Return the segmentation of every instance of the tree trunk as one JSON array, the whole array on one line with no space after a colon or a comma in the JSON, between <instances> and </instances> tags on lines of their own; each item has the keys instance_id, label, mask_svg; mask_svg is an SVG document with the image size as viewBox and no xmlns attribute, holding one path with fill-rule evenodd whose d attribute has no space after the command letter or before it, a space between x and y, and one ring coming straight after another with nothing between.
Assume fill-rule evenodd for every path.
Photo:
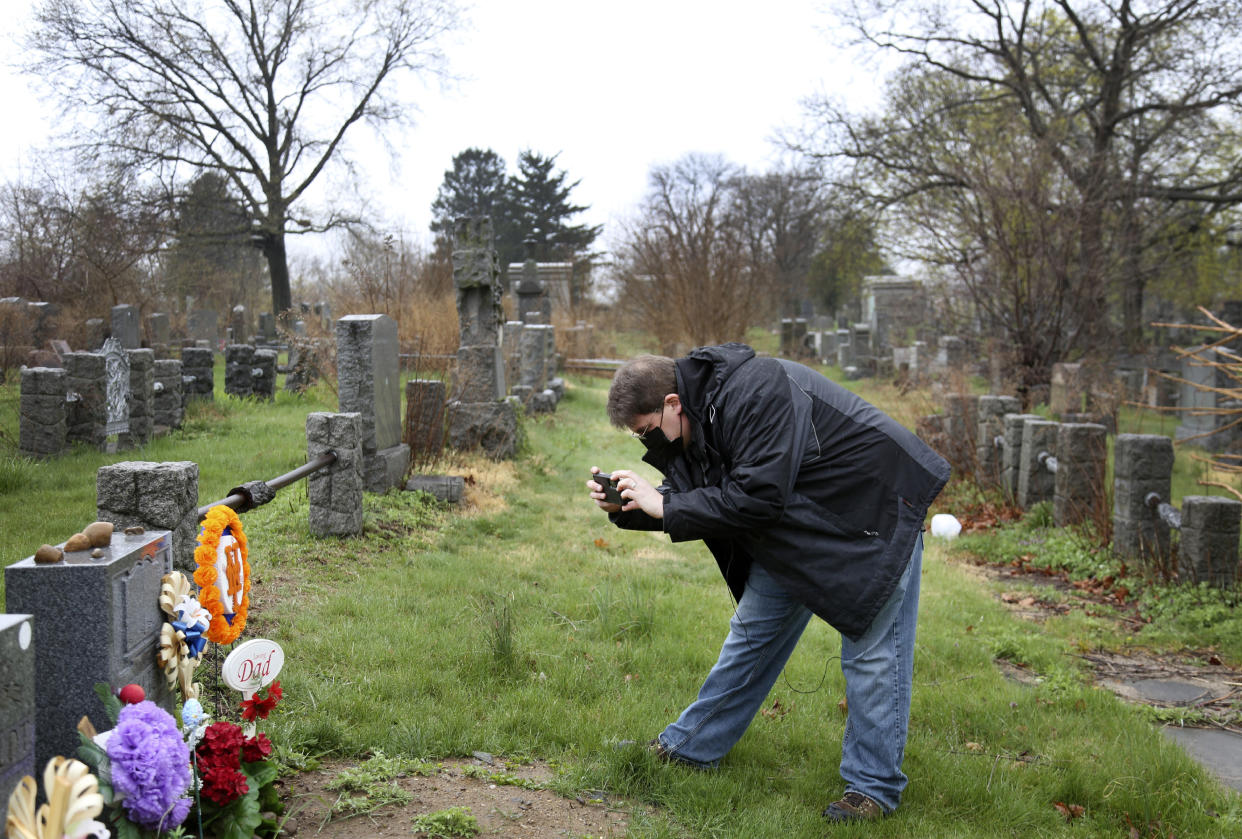
<instances>
[{"instance_id":1,"label":"tree trunk","mask_svg":"<svg viewBox=\"0 0 1242 839\"><path fill-rule=\"evenodd\" d=\"M284 316L292 307L290 283L284 232L282 230L267 236L263 250L268 263L271 288L273 313L278 318Z\"/></svg>"}]
</instances>

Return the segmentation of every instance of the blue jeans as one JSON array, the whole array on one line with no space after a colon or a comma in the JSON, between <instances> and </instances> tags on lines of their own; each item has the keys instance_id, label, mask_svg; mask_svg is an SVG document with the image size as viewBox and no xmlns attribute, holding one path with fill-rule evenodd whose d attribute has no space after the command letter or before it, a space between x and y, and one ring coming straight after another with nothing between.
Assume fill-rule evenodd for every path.
<instances>
[{"instance_id":1,"label":"blue jeans","mask_svg":"<svg viewBox=\"0 0 1242 839\"><path fill-rule=\"evenodd\" d=\"M858 642L842 637L841 667L846 683L847 713L840 768L846 791L858 791L877 801L886 812L896 809L908 779L901 770L908 727L922 550L921 536L896 590ZM758 563L752 565L743 596L730 623L730 630L716 662L702 686L697 699L658 738L673 758L704 768L713 768L741 737L766 698L807 625L812 612L789 596Z\"/></svg>"}]
</instances>

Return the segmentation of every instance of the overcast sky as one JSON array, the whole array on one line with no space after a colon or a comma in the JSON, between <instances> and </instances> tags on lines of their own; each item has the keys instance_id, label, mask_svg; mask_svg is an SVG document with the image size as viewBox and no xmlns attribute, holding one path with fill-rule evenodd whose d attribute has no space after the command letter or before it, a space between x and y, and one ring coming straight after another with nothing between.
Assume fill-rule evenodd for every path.
<instances>
[{"instance_id":1,"label":"overcast sky","mask_svg":"<svg viewBox=\"0 0 1242 839\"><path fill-rule=\"evenodd\" d=\"M476 0L469 12L469 28L446 44L450 68L462 81L442 92L436 87L411 95L420 105L413 129L392 142L400 156L393 167L377 153L364 166L373 209L392 227L426 240L432 200L454 155L471 146L494 149L515 172L518 152L525 149L558 156L557 165L580 183L571 196L577 203L591 205L578 221L607 225L631 212L645 192L649 168L692 152L717 153L756 172L770 167L780 151L772 141L777 130L801 119L800 99L823 90L838 92L861 106L878 88L870 72L848 60L835 47L825 3L812 0L716 0L633 0L620 4L562 0ZM0 171L7 179L32 168L55 114L40 103L27 78L13 72L5 78L0 106L9 123L0 135Z\"/></svg>"}]
</instances>

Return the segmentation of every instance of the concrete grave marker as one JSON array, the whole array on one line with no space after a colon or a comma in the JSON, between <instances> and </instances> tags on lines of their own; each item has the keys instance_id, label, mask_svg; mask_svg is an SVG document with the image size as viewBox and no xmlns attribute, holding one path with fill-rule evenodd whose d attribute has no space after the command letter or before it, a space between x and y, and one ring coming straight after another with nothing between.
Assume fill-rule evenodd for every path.
<instances>
[{"instance_id":1,"label":"concrete grave marker","mask_svg":"<svg viewBox=\"0 0 1242 839\"><path fill-rule=\"evenodd\" d=\"M163 615L158 604L162 576L172 571L171 538L166 530L133 535L116 534L98 559L89 550L66 552L63 561L37 565L32 556L5 568L6 608L33 616L35 636L35 766L43 766L55 755L74 756L78 743L77 723L82 716L88 716L97 730L104 731L111 726L93 687L98 682L116 687L136 682L155 703L166 705L172 700L156 658Z\"/></svg>"}]
</instances>

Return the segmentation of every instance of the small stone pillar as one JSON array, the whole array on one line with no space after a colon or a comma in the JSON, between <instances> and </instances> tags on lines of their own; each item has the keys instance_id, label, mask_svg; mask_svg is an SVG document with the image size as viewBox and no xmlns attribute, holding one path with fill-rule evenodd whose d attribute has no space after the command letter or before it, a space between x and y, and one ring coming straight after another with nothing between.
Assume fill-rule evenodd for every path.
<instances>
[{"instance_id":1,"label":"small stone pillar","mask_svg":"<svg viewBox=\"0 0 1242 839\"><path fill-rule=\"evenodd\" d=\"M549 322L546 310L549 306L545 285L539 278L538 266L535 260L529 259L523 263L522 274L516 288L518 317L525 324L540 324Z\"/></svg>"},{"instance_id":2,"label":"small stone pillar","mask_svg":"<svg viewBox=\"0 0 1242 839\"><path fill-rule=\"evenodd\" d=\"M184 404L182 370L182 362L175 359L157 359L154 363L153 423L158 428L168 429L181 427L184 416Z\"/></svg>"},{"instance_id":3,"label":"small stone pillar","mask_svg":"<svg viewBox=\"0 0 1242 839\"><path fill-rule=\"evenodd\" d=\"M1149 568L1167 568L1171 552L1170 527L1145 503L1148 493L1156 493L1165 503L1171 503L1171 476L1174 460L1173 442L1164 435L1120 434L1115 438L1114 465L1113 551L1124 560L1140 560Z\"/></svg>"},{"instance_id":4,"label":"small stone pillar","mask_svg":"<svg viewBox=\"0 0 1242 839\"><path fill-rule=\"evenodd\" d=\"M147 698L164 707L171 707L172 698L156 658L163 618L158 602L162 576L172 571L170 534L162 530L133 536L116 533L99 558L91 557L91 550L67 552L59 563L42 564L29 557L5 568L6 609L33 616L35 663L35 766L43 768L53 755L74 756L79 745L78 720L87 715L97 730L104 731L112 725L93 687L99 682L114 686L135 683L143 688Z\"/></svg>"},{"instance_id":5,"label":"small stone pillar","mask_svg":"<svg viewBox=\"0 0 1242 839\"><path fill-rule=\"evenodd\" d=\"M1004 415L1019 412L1021 407L1019 399L1009 396L985 395L979 397L976 414L977 432L975 451L976 479L980 486L987 488L996 488L1002 486L1004 426ZM997 438L1001 438L1002 446L998 447L996 443Z\"/></svg>"},{"instance_id":6,"label":"small stone pillar","mask_svg":"<svg viewBox=\"0 0 1242 839\"><path fill-rule=\"evenodd\" d=\"M425 463L439 456L443 448L446 393L446 385L440 380L410 380L405 384L406 400L405 428L403 440L409 447L411 459L414 463Z\"/></svg>"},{"instance_id":7,"label":"small stone pillar","mask_svg":"<svg viewBox=\"0 0 1242 839\"><path fill-rule=\"evenodd\" d=\"M1055 477L1054 524L1058 527L1065 527L1086 521L1103 522L1107 513L1106 481L1107 443L1107 429L1102 425L1091 423L1062 423L1058 429L1056 452L1058 467Z\"/></svg>"},{"instance_id":8,"label":"small stone pillar","mask_svg":"<svg viewBox=\"0 0 1242 839\"><path fill-rule=\"evenodd\" d=\"M362 417L358 412L344 413L313 412L307 415L306 425L308 461L328 451L336 452L337 460L331 466L313 473L307 477L310 532L316 536L345 536L361 534L363 524L363 478Z\"/></svg>"},{"instance_id":9,"label":"small stone pillar","mask_svg":"<svg viewBox=\"0 0 1242 839\"><path fill-rule=\"evenodd\" d=\"M22 367L20 380L19 435L19 448L23 454L39 458L57 455L65 449L67 433L66 408L66 373L65 369L38 367L32 368Z\"/></svg>"},{"instance_id":10,"label":"small stone pillar","mask_svg":"<svg viewBox=\"0 0 1242 839\"><path fill-rule=\"evenodd\" d=\"M1033 414L1010 413L1003 416L1003 427L1004 443L1002 451L1002 462L1001 471L1002 487L1009 499L1016 499L1021 458L1023 431L1026 420L1043 421L1043 417Z\"/></svg>"},{"instance_id":11,"label":"small stone pillar","mask_svg":"<svg viewBox=\"0 0 1242 839\"><path fill-rule=\"evenodd\" d=\"M253 356L253 365L251 372L252 395L256 398L270 401L274 399L275 388L277 376L277 351L270 349L255 349Z\"/></svg>"},{"instance_id":12,"label":"small stone pillar","mask_svg":"<svg viewBox=\"0 0 1242 839\"><path fill-rule=\"evenodd\" d=\"M252 345L240 343L235 343L225 346L225 391L226 395L243 398L253 395L253 375L255 350Z\"/></svg>"},{"instance_id":13,"label":"small stone pillar","mask_svg":"<svg viewBox=\"0 0 1242 839\"><path fill-rule=\"evenodd\" d=\"M154 351L150 349L136 349L127 351L130 366L128 407L129 405L128 431L120 435L119 444L122 448L141 447L152 438L154 423Z\"/></svg>"},{"instance_id":14,"label":"small stone pillar","mask_svg":"<svg viewBox=\"0 0 1242 839\"><path fill-rule=\"evenodd\" d=\"M1208 496L1186 496L1182 500L1180 555L1180 572L1197 582L1204 582L1217 587L1231 587L1238 579L1240 518L1242 514L1242 502L1232 499Z\"/></svg>"},{"instance_id":15,"label":"small stone pillar","mask_svg":"<svg viewBox=\"0 0 1242 839\"><path fill-rule=\"evenodd\" d=\"M978 430L978 408L979 396L973 394L951 393L944 396L945 414L946 418L944 428L948 451L943 453L955 470L962 474L973 474Z\"/></svg>"},{"instance_id":16,"label":"small stone pillar","mask_svg":"<svg viewBox=\"0 0 1242 839\"><path fill-rule=\"evenodd\" d=\"M68 443L81 442L89 446L99 448L106 443L107 408L106 401L106 368L104 356L99 353L67 353L63 358L66 374L65 380L67 407L66 424L66 439Z\"/></svg>"},{"instance_id":17,"label":"small stone pillar","mask_svg":"<svg viewBox=\"0 0 1242 839\"><path fill-rule=\"evenodd\" d=\"M239 344L249 342L251 335L251 330L250 323L247 311L244 305L238 304L232 308L228 327L232 330L233 342Z\"/></svg>"},{"instance_id":18,"label":"small stone pillar","mask_svg":"<svg viewBox=\"0 0 1242 839\"><path fill-rule=\"evenodd\" d=\"M186 347L181 350L182 374L193 378L186 391L187 400L193 398L199 398L209 400L214 399L214 353L210 348L196 347Z\"/></svg>"},{"instance_id":19,"label":"small stone pillar","mask_svg":"<svg viewBox=\"0 0 1242 839\"><path fill-rule=\"evenodd\" d=\"M337 321L336 327L339 410L343 413L357 412L360 416L365 487L370 492L382 492L391 487L401 486L409 463L409 448L402 441L399 346L396 322L386 314L347 315Z\"/></svg>"},{"instance_id":20,"label":"small stone pillar","mask_svg":"<svg viewBox=\"0 0 1242 839\"><path fill-rule=\"evenodd\" d=\"M194 554L199 527L198 506L198 465L192 461L164 462L128 461L98 468L96 473L97 513L98 520L111 522L120 530L134 525L149 530L170 530L172 541L172 562L177 569L191 575L195 569Z\"/></svg>"},{"instance_id":21,"label":"small stone pillar","mask_svg":"<svg viewBox=\"0 0 1242 839\"><path fill-rule=\"evenodd\" d=\"M1049 400L1049 408L1053 415L1059 417L1068 413L1081 413L1083 408L1082 402L1084 391L1082 364L1072 363L1054 363L1052 367Z\"/></svg>"},{"instance_id":22,"label":"small stone pillar","mask_svg":"<svg viewBox=\"0 0 1242 839\"><path fill-rule=\"evenodd\" d=\"M1017 497L1017 505L1025 511L1042 502L1054 500L1056 479L1039 460L1040 452L1056 455L1059 423L1042 420L1027 420L1023 426L1022 443L1020 452Z\"/></svg>"},{"instance_id":23,"label":"small stone pillar","mask_svg":"<svg viewBox=\"0 0 1242 839\"><path fill-rule=\"evenodd\" d=\"M137 307L125 303L111 307L111 334L116 339L123 349L130 350L141 347L139 317Z\"/></svg>"},{"instance_id":24,"label":"small stone pillar","mask_svg":"<svg viewBox=\"0 0 1242 839\"><path fill-rule=\"evenodd\" d=\"M5 823L9 798L23 776L41 777L35 773L35 741L36 719L35 692L35 654L32 616L27 614L0 614L0 700L0 759L0 824Z\"/></svg>"}]
</instances>

